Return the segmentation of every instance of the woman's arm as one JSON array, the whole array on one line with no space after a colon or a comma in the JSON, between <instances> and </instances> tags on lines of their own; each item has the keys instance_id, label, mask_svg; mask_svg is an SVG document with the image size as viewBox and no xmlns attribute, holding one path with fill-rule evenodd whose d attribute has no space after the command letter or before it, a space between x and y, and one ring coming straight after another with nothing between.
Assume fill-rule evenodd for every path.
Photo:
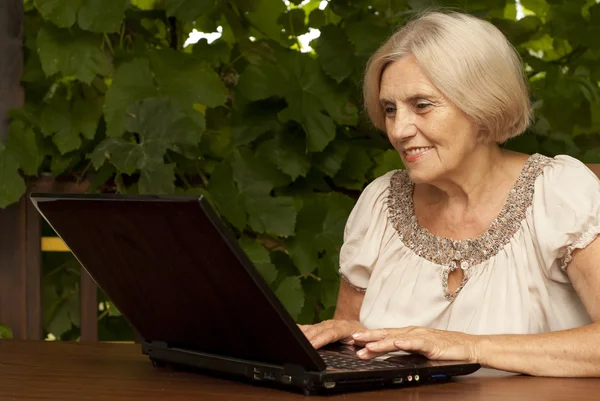
<instances>
[{"instance_id":1,"label":"woman's arm","mask_svg":"<svg viewBox=\"0 0 600 401\"><path fill-rule=\"evenodd\" d=\"M598 238L584 249L574 251L572 260L569 264L567 272L572 283L594 324L573 329L536 335L526 335L484 336L479 339L480 362L484 365L504 370L543 376L591 376L600 377L600 240Z\"/></svg>"},{"instance_id":2,"label":"woman's arm","mask_svg":"<svg viewBox=\"0 0 600 401\"><path fill-rule=\"evenodd\" d=\"M420 353L431 359L440 359L461 360L480 363L484 366L501 370L540 376L581 377L600 377L600 239L596 239L584 249L573 252L573 258L568 267L568 274L593 322L589 325L568 330L540 334L475 336L462 333L417 327L410 327L399 329L381 329L357 333L353 336L357 344L365 344L365 348L357 353L360 358L369 359L387 352L401 350Z\"/></svg>"},{"instance_id":3,"label":"woman's arm","mask_svg":"<svg viewBox=\"0 0 600 401\"><path fill-rule=\"evenodd\" d=\"M352 287L346 280L342 279L340 285L334 318L334 320L352 320L359 321L360 308L361 308L365 293Z\"/></svg>"}]
</instances>

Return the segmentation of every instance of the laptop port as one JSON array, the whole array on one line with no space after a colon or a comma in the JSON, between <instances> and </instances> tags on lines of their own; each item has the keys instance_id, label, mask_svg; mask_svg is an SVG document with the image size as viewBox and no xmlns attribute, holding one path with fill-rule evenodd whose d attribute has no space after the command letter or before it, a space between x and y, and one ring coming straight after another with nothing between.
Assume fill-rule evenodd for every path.
<instances>
[{"instance_id":1,"label":"laptop port","mask_svg":"<svg viewBox=\"0 0 600 401\"><path fill-rule=\"evenodd\" d=\"M264 374L264 379L271 380L275 380L276 378L276 374L273 372L269 371L265 371Z\"/></svg>"},{"instance_id":2,"label":"laptop port","mask_svg":"<svg viewBox=\"0 0 600 401\"><path fill-rule=\"evenodd\" d=\"M336 385L336 383L334 382L325 382L324 385L325 388L330 389L334 388Z\"/></svg>"},{"instance_id":3,"label":"laptop port","mask_svg":"<svg viewBox=\"0 0 600 401\"><path fill-rule=\"evenodd\" d=\"M403 377L400 377L393 379L392 383L395 384L402 384L404 382L404 378Z\"/></svg>"}]
</instances>

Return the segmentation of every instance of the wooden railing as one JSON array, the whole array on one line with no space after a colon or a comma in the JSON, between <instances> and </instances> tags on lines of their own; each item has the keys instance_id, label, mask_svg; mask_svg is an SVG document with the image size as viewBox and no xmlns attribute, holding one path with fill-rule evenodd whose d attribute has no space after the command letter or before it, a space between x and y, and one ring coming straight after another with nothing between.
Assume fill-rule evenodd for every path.
<instances>
[{"instance_id":1,"label":"wooden railing","mask_svg":"<svg viewBox=\"0 0 600 401\"><path fill-rule=\"evenodd\" d=\"M42 339L43 329L42 287L41 282L42 277L41 256L42 249L41 226L41 217L28 198L24 196L18 203L0 211L0 321L12 328L14 339ZM97 288L90 276L82 269L80 279L81 323L81 341L98 341L98 314ZM55 181L47 176L28 183L28 192L63 193L84 193L88 183L79 183Z\"/></svg>"}]
</instances>

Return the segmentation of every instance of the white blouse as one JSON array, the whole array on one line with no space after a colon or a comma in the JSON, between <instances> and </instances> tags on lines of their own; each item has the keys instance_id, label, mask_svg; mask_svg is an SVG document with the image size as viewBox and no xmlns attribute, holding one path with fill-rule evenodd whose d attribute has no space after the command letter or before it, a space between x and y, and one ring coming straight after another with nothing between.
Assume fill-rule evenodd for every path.
<instances>
[{"instance_id":1,"label":"white blouse","mask_svg":"<svg viewBox=\"0 0 600 401\"><path fill-rule=\"evenodd\" d=\"M404 170L391 171L370 183L361 195L347 221L340 257L340 273L352 286L366 292L360 312L360 321L367 328L418 326L459 331L471 334L527 334L567 329L591 323L590 318L568 278L566 271L573 249L586 247L600 233L600 179L581 162L571 157L562 155L551 158L537 154L528 159L502 210L486 232L477 238L458 241L434 235L419 225L415 217L412 200L413 184ZM464 279L453 297L448 290L448 273L458 265L464 269Z\"/></svg>"}]
</instances>

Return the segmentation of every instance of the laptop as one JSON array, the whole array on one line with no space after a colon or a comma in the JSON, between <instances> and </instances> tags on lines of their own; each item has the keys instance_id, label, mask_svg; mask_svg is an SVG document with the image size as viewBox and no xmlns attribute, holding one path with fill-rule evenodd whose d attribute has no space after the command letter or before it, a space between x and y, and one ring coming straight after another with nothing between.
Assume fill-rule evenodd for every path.
<instances>
[{"instance_id":1,"label":"laptop","mask_svg":"<svg viewBox=\"0 0 600 401\"><path fill-rule=\"evenodd\" d=\"M447 361L431 361L417 355L389 355L368 361L357 359L355 347L336 344L315 350L239 245L235 237L222 222L205 197L101 194L34 194L29 197L39 212L70 249L79 262L142 338L142 351L157 368L182 369L291 390L309 395L425 384L449 380L453 376L470 374L481 367L477 364Z\"/></svg>"}]
</instances>

